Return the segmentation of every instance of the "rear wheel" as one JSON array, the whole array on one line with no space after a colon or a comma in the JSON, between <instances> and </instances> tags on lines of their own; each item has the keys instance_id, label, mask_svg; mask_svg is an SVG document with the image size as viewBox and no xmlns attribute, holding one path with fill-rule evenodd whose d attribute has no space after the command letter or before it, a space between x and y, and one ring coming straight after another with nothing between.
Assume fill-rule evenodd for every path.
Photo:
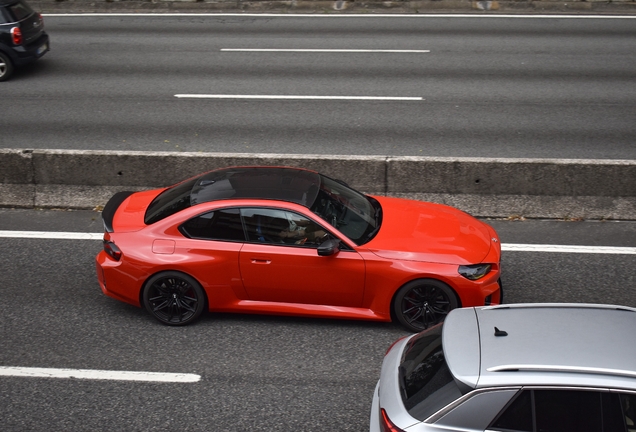
<instances>
[{"instance_id":1,"label":"rear wheel","mask_svg":"<svg viewBox=\"0 0 636 432\"><path fill-rule=\"evenodd\" d=\"M180 326L192 323L200 316L204 309L206 301L205 293L199 283L193 278L183 273L170 271L157 274L150 278L145 285L142 298L144 306L156 319L167 325Z\"/></svg>"},{"instance_id":2,"label":"rear wheel","mask_svg":"<svg viewBox=\"0 0 636 432\"><path fill-rule=\"evenodd\" d=\"M459 306L457 298L453 290L447 285L440 281L432 279L422 279L410 282L403 286L397 293L394 299L393 306L394 315L401 324L411 331L418 332L442 322L451 310Z\"/></svg>"},{"instance_id":3,"label":"rear wheel","mask_svg":"<svg viewBox=\"0 0 636 432\"><path fill-rule=\"evenodd\" d=\"M13 73L14 67L10 58L4 53L0 51L0 81L5 81L9 79Z\"/></svg>"}]
</instances>

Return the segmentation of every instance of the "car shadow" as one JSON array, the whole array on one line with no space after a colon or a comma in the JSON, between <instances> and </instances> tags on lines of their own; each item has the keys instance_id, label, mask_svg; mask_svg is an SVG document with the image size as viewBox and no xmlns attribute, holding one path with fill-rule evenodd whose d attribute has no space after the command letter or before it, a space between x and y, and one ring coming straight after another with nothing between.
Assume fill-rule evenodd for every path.
<instances>
[{"instance_id":1,"label":"car shadow","mask_svg":"<svg viewBox=\"0 0 636 432\"><path fill-rule=\"evenodd\" d=\"M15 68L14 72L12 77L10 77L9 82L14 81L28 80L40 78L45 76L50 75L53 70L52 65L47 64L48 62L44 60L38 60Z\"/></svg>"},{"instance_id":2,"label":"car shadow","mask_svg":"<svg viewBox=\"0 0 636 432\"><path fill-rule=\"evenodd\" d=\"M205 312L197 322L206 325L213 325L221 323L228 326L245 324L257 326L269 325L273 326L302 327L307 327L322 328L326 330L332 328L349 329L353 331L398 331L407 334L411 334L397 323L391 322L380 322L372 321L306 317L250 314L231 313Z\"/></svg>"}]
</instances>

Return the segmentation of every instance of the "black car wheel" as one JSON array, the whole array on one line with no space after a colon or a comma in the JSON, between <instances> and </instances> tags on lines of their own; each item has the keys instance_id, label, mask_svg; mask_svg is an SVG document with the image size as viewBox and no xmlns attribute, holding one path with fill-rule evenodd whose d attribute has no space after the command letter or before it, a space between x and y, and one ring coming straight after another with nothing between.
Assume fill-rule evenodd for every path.
<instances>
[{"instance_id":1,"label":"black car wheel","mask_svg":"<svg viewBox=\"0 0 636 432\"><path fill-rule=\"evenodd\" d=\"M453 290L447 285L439 281L432 279L422 279L406 283L397 293L394 299L393 306L394 315L400 323L408 329L414 332L418 332L442 322L451 310L459 306L458 300Z\"/></svg>"},{"instance_id":2,"label":"black car wheel","mask_svg":"<svg viewBox=\"0 0 636 432\"><path fill-rule=\"evenodd\" d=\"M4 53L0 51L0 81L5 81L9 79L13 73L14 68L10 58Z\"/></svg>"},{"instance_id":3,"label":"black car wheel","mask_svg":"<svg viewBox=\"0 0 636 432\"><path fill-rule=\"evenodd\" d=\"M199 283L188 275L178 272L162 272L150 278L145 285L143 293L143 303L145 307L153 316L164 324L177 326L190 324L200 316L204 309L206 302L205 294Z\"/></svg>"}]
</instances>

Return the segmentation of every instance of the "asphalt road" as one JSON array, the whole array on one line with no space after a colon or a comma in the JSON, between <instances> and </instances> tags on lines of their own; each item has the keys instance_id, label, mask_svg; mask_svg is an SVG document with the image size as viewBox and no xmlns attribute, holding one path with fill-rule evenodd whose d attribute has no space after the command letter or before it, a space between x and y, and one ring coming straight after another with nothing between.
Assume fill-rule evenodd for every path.
<instances>
[{"instance_id":1,"label":"asphalt road","mask_svg":"<svg viewBox=\"0 0 636 432\"><path fill-rule=\"evenodd\" d=\"M133 430L232 431L368 431L368 413L383 354L394 340L407 333L395 324L223 314L207 314L197 324L183 328L163 327L145 312L103 296L95 280L93 258L102 246L98 240L56 240L0 238L0 327L2 331L1 366L188 373L201 375L201 380L194 383L154 383L46 378L0 377L0 429L7 431L129 431ZM617 255L527 252L504 252L502 263L506 302L594 302L620 304L636 307L636 255ZM636 247L636 222L491 221L505 243ZM99 213L87 211L50 211L0 209L0 230L65 231L99 233L102 229Z\"/></svg>"},{"instance_id":2,"label":"asphalt road","mask_svg":"<svg viewBox=\"0 0 636 432\"><path fill-rule=\"evenodd\" d=\"M0 148L30 148L386 155L622 159L636 159L636 20L630 18L446 17L372 17L136 16L45 16L45 24L51 38L52 52L2 85ZM419 52L374 52L222 51L228 49L414 50ZM339 97L344 99L240 99L251 96ZM176 94L232 95L226 99L176 98ZM360 100L351 97L418 98L413 100Z\"/></svg>"},{"instance_id":3,"label":"asphalt road","mask_svg":"<svg viewBox=\"0 0 636 432\"><path fill-rule=\"evenodd\" d=\"M136 17L44 17L54 50L2 86L0 148L33 148L464 156L600 158L636 159L634 21L617 19L522 19L394 18ZM0 377L0 429L10 431L226 430L233 431L366 431L372 394L386 347L405 332L396 324L221 314L207 315L193 327L177 328L161 326L143 311L102 296L95 278L93 260L101 245L97 240L0 239L0 321L0 366L190 373L202 376L197 383L150 383L72 379ZM504 252L503 279L507 302L600 302L636 306L635 255L523 252ZM636 247L636 222L490 221L500 233L503 243ZM102 232L98 213L0 209L0 230ZM422 100L327 100L179 99L176 94L418 97ZM226 48L431 50L426 53L256 52L220 51Z\"/></svg>"}]
</instances>

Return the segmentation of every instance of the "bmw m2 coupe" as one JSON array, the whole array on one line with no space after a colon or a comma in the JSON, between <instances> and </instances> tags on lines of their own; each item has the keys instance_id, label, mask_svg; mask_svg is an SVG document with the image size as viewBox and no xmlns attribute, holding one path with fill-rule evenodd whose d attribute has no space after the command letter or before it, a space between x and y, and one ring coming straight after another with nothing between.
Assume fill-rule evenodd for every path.
<instances>
[{"instance_id":1,"label":"bmw m2 coupe","mask_svg":"<svg viewBox=\"0 0 636 432\"><path fill-rule=\"evenodd\" d=\"M209 172L167 188L138 192L119 192L110 199L102 213L105 229L103 249L96 258L97 275L103 294L145 308L158 320L167 325L184 325L195 321L203 311L247 313L385 321L396 320L412 332L420 331L438 323L454 308L498 304L503 300L500 282L500 243L496 232L490 226L455 208L421 201L366 195L352 189L342 182L309 170L286 167L233 167Z\"/></svg>"}]
</instances>

